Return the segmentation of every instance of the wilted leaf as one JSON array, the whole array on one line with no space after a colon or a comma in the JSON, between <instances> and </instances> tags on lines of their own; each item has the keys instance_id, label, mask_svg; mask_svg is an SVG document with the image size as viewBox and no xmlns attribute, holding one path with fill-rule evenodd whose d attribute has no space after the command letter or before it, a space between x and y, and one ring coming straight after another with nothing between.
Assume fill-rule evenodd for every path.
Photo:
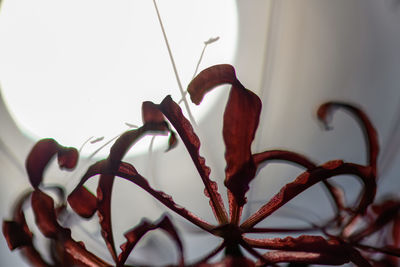
<instances>
[{"instance_id":1,"label":"wilted leaf","mask_svg":"<svg viewBox=\"0 0 400 267\"><path fill-rule=\"evenodd\" d=\"M364 213L366 208L373 202L376 191L376 187L375 178L370 168L355 164L349 163L344 163L338 160L325 163L325 164L310 171L305 172L296 178L294 182L286 184L269 202L264 205L254 214L243 223L241 227L246 228L250 228L268 216L299 194L313 185L319 182L334 176L345 174L350 174L358 176L364 184L363 194L358 207L356 213Z\"/></svg>"},{"instance_id":2,"label":"wilted leaf","mask_svg":"<svg viewBox=\"0 0 400 267\"><path fill-rule=\"evenodd\" d=\"M35 188L39 186L43 179L43 173L49 162L55 154L58 154L58 161L60 168L72 169L76 166L79 156L78 151L74 148L60 146L54 139L43 139L38 141L35 145L31 150L26 160L26 167L31 185Z\"/></svg>"},{"instance_id":3,"label":"wilted leaf","mask_svg":"<svg viewBox=\"0 0 400 267\"><path fill-rule=\"evenodd\" d=\"M206 196L210 197L210 205L213 210L217 220L221 223L227 223L227 216L221 196L219 195L216 183L210 180L209 176L210 172L210 168L205 164L205 160L199 153L200 145L200 141L189 121L184 116L181 109L178 104L174 102L170 96L166 96L159 106L161 111L174 127L178 133L187 149L202 180L205 186Z\"/></svg>"},{"instance_id":4,"label":"wilted leaf","mask_svg":"<svg viewBox=\"0 0 400 267\"><path fill-rule=\"evenodd\" d=\"M360 124L364 133L367 142L368 156L368 163L373 169L374 175L376 175L377 161L379 150L379 145L378 136L375 128L371 122L366 114L359 108L349 104L340 102L327 102L319 107L317 114L319 119L325 123L327 129L328 127L328 120L331 112L338 108L343 108L353 114Z\"/></svg>"},{"instance_id":5,"label":"wilted leaf","mask_svg":"<svg viewBox=\"0 0 400 267\"><path fill-rule=\"evenodd\" d=\"M164 216L156 223L152 223L146 220L142 220L142 222L138 225L132 229L128 231L125 235L127 242L121 245L121 252L118 257L118 264L123 265L131 252L142 237L148 232L157 229L161 229L165 231L172 239L176 243L179 253L179 265L184 267L184 262L183 247L182 243L177 233L175 228L169 218Z\"/></svg>"}]
</instances>

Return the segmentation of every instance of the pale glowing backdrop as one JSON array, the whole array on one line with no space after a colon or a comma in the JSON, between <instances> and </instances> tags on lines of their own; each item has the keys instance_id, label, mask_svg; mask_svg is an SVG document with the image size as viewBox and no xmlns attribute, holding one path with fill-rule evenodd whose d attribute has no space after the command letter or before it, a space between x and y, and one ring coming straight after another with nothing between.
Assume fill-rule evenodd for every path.
<instances>
[{"instance_id":1,"label":"pale glowing backdrop","mask_svg":"<svg viewBox=\"0 0 400 267\"><path fill-rule=\"evenodd\" d=\"M380 159L383 191L399 192L400 188L398 148L400 144L400 26L400 12L397 1L391 0L298 0L261 0L252 2L236 1L236 7L230 7L218 1L223 11L213 12L183 5L184 1L178 1L179 8L169 10L166 1L159 1L160 9L184 85L192 75L204 41L210 37L221 36L220 40L207 48L202 66L230 62L236 67L239 80L263 99L262 122L256 137L254 152L275 148L283 148L306 154L319 163L338 158L359 163L365 161L365 150L360 131L354 121L341 111L336 114L333 123L335 130L325 133L318 124L314 113L319 104L328 100L342 100L356 103L367 111L379 132L382 150ZM32 19L25 27L33 29L22 36L12 31L14 43L4 37L7 27L1 23L7 16L7 5L12 0L4 0L0 21L1 58L11 58L7 66L0 62L0 81L4 90L8 86L17 86L19 100L25 101L33 116L38 109L29 96L39 91L17 85L37 83L42 72L54 74L47 78L42 78L43 85L59 90L54 107L62 107L62 101L71 96L78 97L67 102L71 107L88 101L81 88L93 90L89 98L106 92L111 99L118 90L129 91L143 77L136 72L154 71L153 77L143 83L149 88L163 91L152 100L159 101L166 93L172 93L179 100L179 93L154 11L149 4L148 14L140 21L135 21L134 1L130 1L119 17L122 2L108 7L109 13L118 15L118 20L108 23L106 14L84 11L85 4L78 11L60 1L32 1L29 6L16 6L21 14ZM152 152L150 160L148 154L134 155L129 159L153 185L174 196L174 200L212 222L212 215L202 191L203 187L183 146L165 154L161 148ZM19 192L28 186L22 163L34 141L19 131L2 102L0 106L0 146L1 185L0 204L1 217L8 217L11 205ZM216 105L207 97L208 106L192 107L198 124L198 132L203 143L202 152L212 170L212 177L223 188L224 163L223 158L224 149L221 134L221 119L228 90L219 89L214 96ZM131 184L120 182L114 187L118 194L113 201L113 218L121 218L114 221L116 244L122 243L122 233L139 221L141 217L158 218L163 209L144 193ZM266 200L285 183L292 180L301 170L279 164L274 164L259 173L257 180L252 182L249 198L254 203L253 208L259 205L258 200ZM289 207L285 213L296 212L297 205L310 209L308 217L330 215L329 203L319 187L315 186ZM197 232L174 217L180 226L187 244L187 255L190 260L209 250L212 239ZM169 241L156 235L134 253L137 259L149 257L156 259L161 255L164 263L173 262L175 258L172 248L145 252L146 246L157 243L167 246ZM106 254L104 245L90 229L90 224L97 224L95 219L73 230L93 251ZM186 21L192 18L202 22L228 20L230 12L229 34L224 29L208 28L202 33L186 28ZM55 168L50 168L46 182L66 183L69 190L76 183L82 169L78 169L76 176L60 175ZM102 124L103 111L109 109L109 104L97 106L98 101L93 101L84 114L75 115L74 120L91 121L86 117L94 113L98 124ZM0 258L4 266L22 266L17 253L9 253L3 238L0 238ZM88 51L82 56L69 55L63 50L53 50L65 41L78 49ZM41 17L32 15L40 11L39 2L47 5L43 12L49 12L55 17L50 21L42 21ZM125 59L121 51L108 50L108 46L115 43L133 53ZM62 59L74 63L77 68L54 70ZM87 18L87 25L64 20L64 16L76 11L76 15L68 19ZM351 179L345 179L344 184L351 193L360 187ZM86 74L88 63L95 61L98 74ZM124 117L118 125L128 122L138 124L141 118ZM47 59L44 69L37 69L36 64L44 55ZM153 42L145 42L150 35L155 37L161 48L153 48ZM266 221L264 225L289 222L280 218ZM56 32L50 22L64 28L65 35ZM82 136L81 143L91 135L103 135L96 131ZM107 3L97 0L95 6L90 6L91 0L86 7L96 8ZM118 23L124 27L116 32L109 28ZM76 41L69 40L75 29L80 39ZM133 58L144 55L144 62L134 62ZM41 34L30 36L39 26ZM132 107L136 112L140 105L135 103ZM221 45L223 53L214 52ZM74 128L74 134L80 134L80 129ZM91 35L94 43L88 45ZM159 73L168 73L160 79ZM184 25L185 31L176 30ZM129 77L125 83L121 77ZM146 90L140 88L140 96ZM95 188L95 180L89 187ZM210 10L219 10L217 5ZM3 99L9 95L3 92Z\"/></svg>"}]
</instances>

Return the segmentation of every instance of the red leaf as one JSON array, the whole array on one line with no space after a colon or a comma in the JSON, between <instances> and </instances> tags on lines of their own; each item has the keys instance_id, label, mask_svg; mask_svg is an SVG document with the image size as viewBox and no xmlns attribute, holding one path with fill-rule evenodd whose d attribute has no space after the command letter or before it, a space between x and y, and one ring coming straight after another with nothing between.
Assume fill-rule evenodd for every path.
<instances>
[{"instance_id":1,"label":"red leaf","mask_svg":"<svg viewBox=\"0 0 400 267\"><path fill-rule=\"evenodd\" d=\"M327 240L321 236L304 235L294 238L289 236L285 238L270 238L260 239L244 238L243 240L250 245L255 248L272 249L277 250L292 251L313 252L317 252L335 254L343 254L346 250L342 243L336 240Z\"/></svg>"},{"instance_id":2,"label":"red leaf","mask_svg":"<svg viewBox=\"0 0 400 267\"><path fill-rule=\"evenodd\" d=\"M173 201L172 197L168 195L161 191L157 191L152 188L144 177L143 177L137 172L133 166L128 163L122 162L119 169L116 175L134 183L146 191L170 209L183 217L207 232L211 232L214 227L187 210Z\"/></svg>"},{"instance_id":3,"label":"red leaf","mask_svg":"<svg viewBox=\"0 0 400 267\"><path fill-rule=\"evenodd\" d=\"M205 94L217 86L228 83L232 85L227 105L225 109L224 116L223 135L226 148L225 157L227 163L226 172L225 184L232 194L228 194L231 210L231 214L233 221L238 221L241 208L237 207L236 205L242 206L246 203L245 194L249 189L248 184L255 177L256 168L251 153L251 144L254 138L255 132L258 126L260 111L261 113L261 102L257 95L246 89L239 81L236 77L235 70L231 65L224 64L210 67L204 70L196 76L188 86L188 91L194 103L199 104L202 100Z\"/></svg>"},{"instance_id":4,"label":"red leaf","mask_svg":"<svg viewBox=\"0 0 400 267\"><path fill-rule=\"evenodd\" d=\"M144 124L151 122L152 123L158 123L163 122L165 121L164 116L159 110L156 105L152 102L148 101L146 101L142 103L142 120Z\"/></svg>"},{"instance_id":5,"label":"red leaf","mask_svg":"<svg viewBox=\"0 0 400 267\"><path fill-rule=\"evenodd\" d=\"M120 163L118 170L113 173L109 169L106 164L106 160L103 160L96 163L91 166L87 172L81 179L80 183L76 187L73 192L69 195L68 200L71 206L76 212L80 212L80 208L79 205L83 205L85 203L80 203L79 197L77 196L83 185L88 179L98 174L113 174L130 181L142 188L170 209L188 220L202 229L210 232L214 227L179 205L176 204L172 199L172 198L163 192L154 190L148 183L146 179L140 175L132 165L124 162Z\"/></svg>"},{"instance_id":6,"label":"red leaf","mask_svg":"<svg viewBox=\"0 0 400 267\"><path fill-rule=\"evenodd\" d=\"M266 151L259 153L253 155L254 161L258 168L260 164L265 163L268 161L276 160L280 160L292 163L294 163L303 167L309 170L310 170L316 167L316 164L304 156L300 154L294 152L282 150L268 150L270 151Z\"/></svg>"},{"instance_id":7,"label":"red leaf","mask_svg":"<svg viewBox=\"0 0 400 267\"><path fill-rule=\"evenodd\" d=\"M150 133L154 134L161 135L167 134L169 130L168 126L165 121L161 122L150 122L146 123L140 128L128 131L123 134L118 138L110 149L110 153L108 159L111 168L118 168L119 163L131 147L139 140L145 135Z\"/></svg>"},{"instance_id":8,"label":"red leaf","mask_svg":"<svg viewBox=\"0 0 400 267\"><path fill-rule=\"evenodd\" d=\"M327 162L323 165L312 170L305 172L299 176L291 183L286 184L269 202L264 205L241 225L242 228L250 228L268 216L299 194L313 185L319 182L337 175L350 174L358 176L364 184L364 190L358 207L355 213L364 213L367 207L373 202L376 191L376 185L375 178L370 167L366 167L350 163L344 163L340 160Z\"/></svg>"},{"instance_id":9,"label":"red leaf","mask_svg":"<svg viewBox=\"0 0 400 267\"><path fill-rule=\"evenodd\" d=\"M40 230L44 236L51 238L55 238L59 234L63 233L64 229L58 224L56 215L54 207L54 202L52 198L38 189L32 193L31 202L32 208L35 215L35 221Z\"/></svg>"},{"instance_id":10,"label":"red leaf","mask_svg":"<svg viewBox=\"0 0 400 267\"><path fill-rule=\"evenodd\" d=\"M261 110L261 102L257 95L246 89L237 80L232 86L227 104L225 110L224 115L223 136L226 148L225 157L227 165L225 170L226 174L225 183L226 187L232 192L238 205L242 206L246 203L245 194L248 190L250 181L254 178L256 171L256 167L251 152L251 147L259 121L259 117Z\"/></svg>"},{"instance_id":11,"label":"red leaf","mask_svg":"<svg viewBox=\"0 0 400 267\"><path fill-rule=\"evenodd\" d=\"M212 90L213 88L222 84L227 84L225 83L232 84L238 82L233 66L226 64L219 64L221 65L216 65L208 68L200 72L190 83L187 90L190 95L192 102L196 104L200 104L205 94Z\"/></svg>"},{"instance_id":12,"label":"red leaf","mask_svg":"<svg viewBox=\"0 0 400 267\"><path fill-rule=\"evenodd\" d=\"M77 188L69 195L68 200L69 203L73 210L80 216L84 218L90 218L93 216L97 209L97 201L96 196L95 196L83 186Z\"/></svg>"},{"instance_id":13,"label":"red leaf","mask_svg":"<svg viewBox=\"0 0 400 267\"><path fill-rule=\"evenodd\" d=\"M327 128L329 129L328 124L328 118L331 112L338 108L343 108L345 109L355 116L355 117L360 124L366 137L368 153L368 165L373 168L374 175L376 175L377 161L379 150L379 143L377 133L373 125L366 114L359 108L346 103L338 102L327 102L319 107L317 114L319 119L323 121Z\"/></svg>"},{"instance_id":14,"label":"red leaf","mask_svg":"<svg viewBox=\"0 0 400 267\"><path fill-rule=\"evenodd\" d=\"M225 185L231 193L228 194L230 205L231 221L237 223L240 219L241 208L246 202L245 195L249 188L248 184L255 177L256 169L251 153L251 144L254 138L256 129L257 129L261 110L261 102L257 95L246 89L239 81L236 77L235 70L231 65L224 64L213 66L204 70L192 80L188 87L188 91L191 96L191 100L198 105L201 102L205 94L217 86L228 83L232 85L228 101L225 110L224 115L223 136L226 148L225 157L227 164L225 172L226 172Z\"/></svg>"},{"instance_id":15,"label":"red leaf","mask_svg":"<svg viewBox=\"0 0 400 267\"><path fill-rule=\"evenodd\" d=\"M45 236L53 239L57 242L64 248L64 252L74 261L74 265L83 266L109 266L109 265L85 249L82 243L74 241L71 237L71 232L70 230L59 225L54 207L54 202L52 198L38 189L33 192L31 201L36 223L41 231Z\"/></svg>"},{"instance_id":16,"label":"red leaf","mask_svg":"<svg viewBox=\"0 0 400 267\"><path fill-rule=\"evenodd\" d=\"M27 246L31 246L32 244L32 234L26 232L23 225L14 221L3 221L2 230L7 243L10 250L13 250L20 247Z\"/></svg>"},{"instance_id":17,"label":"red leaf","mask_svg":"<svg viewBox=\"0 0 400 267\"><path fill-rule=\"evenodd\" d=\"M76 166L79 156L78 151L74 148L65 147L61 146L53 139L42 139L36 143L30 152L26 160L26 167L31 185L35 188L39 186L43 179L43 173L49 162L56 153L58 153L58 161L60 168L72 169Z\"/></svg>"},{"instance_id":18,"label":"red leaf","mask_svg":"<svg viewBox=\"0 0 400 267\"><path fill-rule=\"evenodd\" d=\"M121 135L110 149L110 153L106 161L106 168L109 170L110 174L101 174L97 191L97 207L100 224L102 229L101 233L114 260L117 261L117 257L113 237L111 217L111 197L114 180L114 174L112 174L119 166L122 159L127 152L134 144L137 141L145 135L149 133L160 134L164 134L169 131L168 124L159 115L161 114L155 114L154 108L150 102L145 102L144 107L146 115L150 121L148 121L141 127L137 129L128 131ZM153 119L162 119L160 122L154 122Z\"/></svg>"},{"instance_id":19,"label":"red leaf","mask_svg":"<svg viewBox=\"0 0 400 267\"><path fill-rule=\"evenodd\" d=\"M159 228L165 231L175 242L179 251L180 258L179 263L180 266L184 266L184 262L183 247L182 243L172 223L168 217L164 216L156 223L152 223L146 220L142 220L142 222L138 225L132 229L128 231L125 235L127 242L121 245L121 252L118 257L118 266L122 266L131 252L142 237L148 232Z\"/></svg>"},{"instance_id":20,"label":"red leaf","mask_svg":"<svg viewBox=\"0 0 400 267\"><path fill-rule=\"evenodd\" d=\"M164 115L163 114L159 109L157 105L152 102L148 101L144 102L143 101L142 110L142 117L143 123L161 123L165 121ZM169 129L168 125L166 125L167 128L170 132L170 138L169 138L167 151L171 150L173 148L177 145L176 133Z\"/></svg>"},{"instance_id":21,"label":"red leaf","mask_svg":"<svg viewBox=\"0 0 400 267\"><path fill-rule=\"evenodd\" d=\"M114 175L110 174L101 174L97 190L97 208L99 220L99 223L101 227L101 233L112 256L115 262L117 262L117 254L115 248L114 240L113 236L111 216L111 201L112 189L114 181Z\"/></svg>"},{"instance_id":22,"label":"red leaf","mask_svg":"<svg viewBox=\"0 0 400 267\"><path fill-rule=\"evenodd\" d=\"M293 152L282 150L271 150L269 151L262 152L253 155L254 161L259 169L260 164L266 163L267 161L276 160L280 160L285 161L290 163L294 163L307 169L311 170L317 167L316 164L304 156L300 154ZM337 212L342 211L345 207L345 199L343 190L336 185L334 185L327 180L323 180L323 184L327 189L330 195L334 202Z\"/></svg>"},{"instance_id":23,"label":"red leaf","mask_svg":"<svg viewBox=\"0 0 400 267\"><path fill-rule=\"evenodd\" d=\"M347 263L351 260L347 257L343 256L332 255L324 253L312 252L304 252L282 251L275 251L273 252L268 252L262 255L264 256L266 262L270 264L274 264L283 262L288 263L316 264L329 265L342 265ZM265 266L265 264L259 260L256 264L256 266Z\"/></svg>"},{"instance_id":24,"label":"red leaf","mask_svg":"<svg viewBox=\"0 0 400 267\"><path fill-rule=\"evenodd\" d=\"M167 96L158 107L171 123L178 133L187 149L196 167L205 186L206 196L210 198L210 205L213 210L217 220L221 223L227 223L227 216L222 199L218 192L217 184L209 179L210 170L208 166L206 166L204 158L200 156L199 152L200 146L200 141L198 137L195 133L189 121L184 116L181 109L178 104L174 102L170 96Z\"/></svg>"},{"instance_id":25,"label":"red leaf","mask_svg":"<svg viewBox=\"0 0 400 267\"><path fill-rule=\"evenodd\" d=\"M10 249L11 250L18 248L20 249L23 256L32 266L40 267L51 266L47 263L46 263L42 257L36 249L33 243L33 235L28 226L25 217L23 209L23 205L27 199L31 196L32 191L28 191L21 196L17 202L13 210L13 221L3 221L3 234L5 238Z\"/></svg>"}]
</instances>

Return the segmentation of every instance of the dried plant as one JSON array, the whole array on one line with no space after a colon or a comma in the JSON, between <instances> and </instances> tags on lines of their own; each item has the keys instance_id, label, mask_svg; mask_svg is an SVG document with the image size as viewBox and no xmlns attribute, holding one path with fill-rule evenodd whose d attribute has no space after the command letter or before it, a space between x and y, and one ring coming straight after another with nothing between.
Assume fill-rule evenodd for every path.
<instances>
[{"instance_id":1,"label":"dried plant","mask_svg":"<svg viewBox=\"0 0 400 267\"><path fill-rule=\"evenodd\" d=\"M228 83L231 87L223 119L223 139L226 147L225 156L226 164L224 185L227 191L229 209L226 208L216 183L209 178L210 170L199 152L200 141L178 104L168 95L160 104L144 102L142 108L143 126L126 132L117 139L111 149L108 157L90 166L76 187L68 196L67 201L55 206L53 198L46 192L53 190L60 199L65 199L62 187L50 187L42 184L44 170L55 153L61 168L73 169L79 160L77 149L63 147L52 139L41 140L34 146L26 160L26 169L33 190L23 195L17 203L12 220L3 221L3 232L11 250L20 248L26 259L34 266L112 266L86 249L83 243L75 241L71 236L71 231L60 224L60 216L67 211L66 205L83 218L90 218L97 212L103 238L116 266L125 266L126 260L141 238L150 231L158 229L165 231L175 243L179 253L178 266L275 266L281 263L287 263L291 266L305 266L310 264L341 265L350 262L358 266L397 266L400 253L400 201L393 198L375 204L378 145L377 134L369 119L360 109L345 103L330 102L322 105L318 111L318 116L327 126L327 120L335 108L347 109L357 119L364 130L368 147L368 163L363 165L334 160L318 166L304 156L290 151L273 150L252 154L251 147L258 125L262 105L258 96L245 88L236 77L234 68L229 65L217 65L204 70L192 80L187 89L193 103L199 104L207 93L217 86ZM218 225L207 222L173 201L172 197L151 187L147 180L129 163L122 161L127 151L144 135L169 135L169 149L174 147L178 140L176 132L185 146L205 187L204 191ZM115 177L122 178L136 184L168 208L205 232L220 238L222 242L198 262L185 263L184 248L178 233L171 220L164 214L156 223L145 220L126 232L126 242L121 245L121 252L117 255L111 223L111 199ZM323 183L335 206L335 216L322 225L313 225L308 228L262 228L257 225L298 195L317 183ZM274 159L303 166L307 170L285 186L250 217L242 219L242 211L247 202L246 194L258 170ZM23 203L30 200L37 225L44 236L52 240L51 247L54 263L47 263L34 246L33 237L25 218ZM347 205L343 189L329 180L336 175L354 175L363 183L363 189L355 205ZM294 233L298 237L274 238L249 238L248 234ZM87 180L100 174L96 196L84 186ZM220 262L213 263L212 259L223 250L225 255ZM365 245L367 239L376 239L378 246ZM307 235L307 231L315 231L316 235Z\"/></svg>"}]
</instances>

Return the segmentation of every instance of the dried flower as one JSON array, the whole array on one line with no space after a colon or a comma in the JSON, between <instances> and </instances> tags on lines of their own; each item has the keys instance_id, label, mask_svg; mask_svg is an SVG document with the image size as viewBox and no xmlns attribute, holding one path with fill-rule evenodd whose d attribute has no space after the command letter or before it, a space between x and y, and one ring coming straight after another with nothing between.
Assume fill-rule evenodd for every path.
<instances>
[{"instance_id":1,"label":"dried flower","mask_svg":"<svg viewBox=\"0 0 400 267\"><path fill-rule=\"evenodd\" d=\"M325 123L334 108L345 108L356 117L364 129L369 150L367 166L335 160L319 165L315 164L304 156L290 151L274 150L253 154L250 148L258 126L261 109L261 102L257 95L246 89L237 79L234 68L229 65L216 65L203 71L193 79L187 88L193 103L199 104L207 93L215 87L226 83L232 84L223 119L223 137L226 148L225 155L226 165L224 182L228 195L229 209L226 208L215 182L209 178L210 170L199 152L200 141L178 104L168 95L160 104L145 101L142 107L143 125L137 129L127 131L116 140L107 159L101 160L90 166L76 187L68 196L68 203L76 213L85 218L90 218L97 212L104 240L116 266L124 266L129 255L139 241L147 232L158 229L165 231L175 243L179 253L178 266L185 266L184 247L172 222L165 214L156 222L143 221L125 233L126 242L121 245L122 252L117 256L111 224L111 197L113 184L116 177L120 177L136 184L172 211L181 216L207 233L221 238L221 243L201 260L189 265L200 266L273 266L279 263L339 265L350 262L359 266L396 266L400 251L398 247L400 242L400 201L392 198L379 204L375 203L378 145L376 131L366 115L358 108L345 103L330 102L322 105L318 111L319 118ZM107 266L111 265L87 250L83 243L72 239L70 230L60 225L58 218L65 210L66 202L55 208L53 199L44 191L54 189L61 198L65 197L61 187L47 187L42 184L43 171L53 155L57 154L60 167L75 168L79 154L76 149L63 147L51 139L43 139L35 145L28 157L26 166L33 191L23 195L16 206L13 220L3 222L3 232L11 249L21 248L26 258L35 266ZM202 219L175 203L172 197L151 187L145 178L138 173L134 166L122 160L127 151L143 136L148 134L169 135L169 150L177 144L177 136L168 124L176 131L187 150L205 187L204 191L218 224L214 225ZM308 229L260 228L255 226L308 188L320 182L324 184L335 204L336 215L324 225L313 226ZM247 202L246 195L257 171L268 161L281 160L303 166L307 170L285 186L256 212L242 222L242 211ZM47 263L36 250L32 242L33 236L26 222L22 204L30 198L36 222L43 235L53 240L52 247L54 263ZM347 206L343 190L327 179L344 174L357 176L363 184L363 190L354 206ZM318 235L301 235L297 237L275 238L248 238L249 233L304 233L309 230L318 231ZM94 175L100 175L96 196L84 187L84 183ZM366 245L363 241L379 233L382 237L383 246L377 247ZM209 263L210 259L223 250L226 256L218 263ZM255 258L256 262L244 255L243 250ZM263 255L259 249L269 250ZM386 231L391 227L391 232Z\"/></svg>"}]
</instances>

